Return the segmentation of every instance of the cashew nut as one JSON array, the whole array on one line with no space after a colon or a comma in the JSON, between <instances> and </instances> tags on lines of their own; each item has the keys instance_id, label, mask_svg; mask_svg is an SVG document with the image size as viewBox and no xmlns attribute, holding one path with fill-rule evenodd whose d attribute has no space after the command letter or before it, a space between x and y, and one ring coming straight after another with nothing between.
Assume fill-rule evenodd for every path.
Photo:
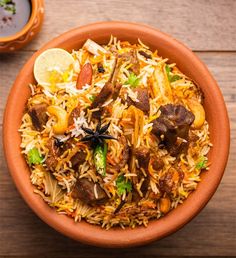
<instances>
[{"instance_id":1,"label":"cashew nut","mask_svg":"<svg viewBox=\"0 0 236 258\"><path fill-rule=\"evenodd\" d=\"M194 115L195 117L194 123L193 124L194 128L198 129L204 124L205 120L205 111L202 105L196 100L188 100L187 104L190 109Z\"/></svg>"},{"instance_id":2,"label":"cashew nut","mask_svg":"<svg viewBox=\"0 0 236 258\"><path fill-rule=\"evenodd\" d=\"M68 126L68 115L66 111L62 108L58 106L54 106L52 105L47 108L48 113L55 116L57 120L56 124L54 124L53 129L55 134L63 134L66 130Z\"/></svg>"},{"instance_id":3,"label":"cashew nut","mask_svg":"<svg viewBox=\"0 0 236 258\"><path fill-rule=\"evenodd\" d=\"M171 207L171 203L169 198L167 197L163 198L161 198L160 201L160 211L165 214L165 213L169 212L169 211Z\"/></svg>"}]
</instances>

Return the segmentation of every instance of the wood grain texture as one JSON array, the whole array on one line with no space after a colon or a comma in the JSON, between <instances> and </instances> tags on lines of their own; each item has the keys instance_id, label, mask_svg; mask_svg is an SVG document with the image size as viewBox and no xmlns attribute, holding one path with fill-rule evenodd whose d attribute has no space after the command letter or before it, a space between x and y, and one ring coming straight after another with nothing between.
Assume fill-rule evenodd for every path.
<instances>
[{"instance_id":1,"label":"wood grain texture","mask_svg":"<svg viewBox=\"0 0 236 258\"><path fill-rule=\"evenodd\" d=\"M47 0L45 4L46 8L44 25L40 36L29 45L26 49L37 49L53 37L57 36L63 32L75 27L98 21L121 20L127 20L133 22L138 22L145 23L160 29L165 32L182 41L192 49L197 50L236 50L236 24L235 20L236 8L236 1L232 0L162 0L96 0L91 1L85 0L61 0L53 1Z\"/></svg>"},{"instance_id":2,"label":"wood grain texture","mask_svg":"<svg viewBox=\"0 0 236 258\"><path fill-rule=\"evenodd\" d=\"M111 250L87 246L69 239L56 232L40 220L28 207L24 202L17 191L8 172L1 147L0 155L0 257L125 257L132 257L185 256L205 256L209 255L236 256L236 201L235 188L236 176L235 171L236 163L235 159L236 153L236 39L236 26L235 22L236 6L236 0L222 0L212 1L163 0L159 1L151 0L140 1L110 0L90 1L81 0L53 1L47 0L45 21L41 34L29 45L23 50L16 53L0 55L0 126L2 126L2 119L7 96L17 74L22 66L34 51L53 37L73 27L100 20L126 20L146 23L154 26L168 33L184 42L195 51L198 56L204 61L218 82L226 101L231 123L231 148L229 160L223 179L215 195L201 213L181 230L166 238L143 247Z\"/></svg>"}]
</instances>

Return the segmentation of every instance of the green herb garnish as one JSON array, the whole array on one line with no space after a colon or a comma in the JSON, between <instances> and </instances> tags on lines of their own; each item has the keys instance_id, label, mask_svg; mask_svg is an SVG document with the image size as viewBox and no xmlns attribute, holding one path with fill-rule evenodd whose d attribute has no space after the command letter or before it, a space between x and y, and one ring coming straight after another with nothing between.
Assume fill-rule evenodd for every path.
<instances>
[{"instance_id":1,"label":"green herb garnish","mask_svg":"<svg viewBox=\"0 0 236 258\"><path fill-rule=\"evenodd\" d=\"M130 192L132 190L132 186L131 182L126 180L124 176L125 175L121 175L117 178L116 182L117 190L118 195L122 195L126 192Z\"/></svg>"},{"instance_id":2,"label":"green herb garnish","mask_svg":"<svg viewBox=\"0 0 236 258\"><path fill-rule=\"evenodd\" d=\"M89 97L89 99L92 103L94 101L95 97L94 95L93 95Z\"/></svg>"},{"instance_id":3,"label":"green herb garnish","mask_svg":"<svg viewBox=\"0 0 236 258\"><path fill-rule=\"evenodd\" d=\"M201 169L205 169L207 166L207 159L205 157L201 157L199 160L199 162L197 163L195 167L197 167L195 168L200 170Z\"/></svg>"},{"instance_id":4,"label":"green herb garnish","mask_svg":"<svg viewBox=\"0 0 236 258\"><path fill-rule=\"evenodd\" d=\"M30 165L35 164L41 164L43 160L43 158L39 153L38 149L36 148L32 148L28 153L28 161Z\"/></svg>"},{"instance_id":5,"label":"green herb garnish","mask_svg":"<svg viewBox=\"0 0 236 258\"><path fill-rule=\"evenodd\" d=\"M170 74L171 70L170 66L167 64L166 64L165 68L169 82L173 82L178 80L182 78L180 76L175 74L176 75L172 75Z\"/></svg>"},{"instance_id":6,"label":"green herb garnish","mask_svg":"<svg viewBox=\"0 0 236 258\"><path fill-rule=\"evenodd\" d=\"M17 13L16 12L15 2L14 2L11 0L0 0L0 7L1 7L5 8L3 9L13 14Z\"/></svg>"},{"instance_id":7,"label":"green herb garnish","mask_svg":"<svg viewBox=\"0 0 236 258\"><path fill-rule=\"evenodd\" d=\"M106 164L107 148L107 143L104 143L104 144L103 148L101 145L97 145L94 151L94 162L97 172L103 176L103 177L106 176Z\"/></svg>"},{"instance_id":8,"label":"green herb garnish","mask_svg":"<svg viewBox=\"0 0 236 258\"><path fill-rule=\"evenodd\" d=\"M132 72L129 76L128 80L124 83L127 84L131 85L130 86L135 88L139 85L140 79L133 73Z\"/></svg>"}]
</instances>

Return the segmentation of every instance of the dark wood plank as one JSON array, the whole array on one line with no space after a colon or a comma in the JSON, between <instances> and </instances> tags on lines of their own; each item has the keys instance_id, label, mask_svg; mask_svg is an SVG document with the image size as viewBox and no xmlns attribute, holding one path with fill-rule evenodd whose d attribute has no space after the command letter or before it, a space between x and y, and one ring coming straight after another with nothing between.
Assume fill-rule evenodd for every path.
<instances>
[{"instance_id":1,"label":"dark wood plank","mask_svg":"<svg viewBox=\"0 0 236 258\"><path fill-rule=\"evenodd\" d=\"M82 0L78 1L74 0L58 0L56 1L46 0L45 21L40 35L26 49L35 50L54 37L72 28L99 21L122 20L127 20L133 22L141 22L155 27L165 32L182 41L191 48L195 50L236 50L236 25L235 21L236 5L236 1L232 0L196 0L147 0L143 1L131 0L92 0L94 1Z\"/></svg>"}]
</instances>

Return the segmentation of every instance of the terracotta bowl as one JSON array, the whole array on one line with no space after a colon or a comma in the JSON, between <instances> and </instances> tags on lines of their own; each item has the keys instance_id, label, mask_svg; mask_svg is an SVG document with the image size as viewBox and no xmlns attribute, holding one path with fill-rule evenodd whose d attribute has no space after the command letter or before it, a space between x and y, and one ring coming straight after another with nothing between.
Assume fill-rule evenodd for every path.
<instances>
[{"instance_id":1,"label":"terracotta bowl","mask_svg":"<svg viewBox=\"0 0 236 258\"><path fill-rule=\"evenodd\" d=\"M28 22L20 31L13 35L4 37L0 37L0 53L3 52L11 52L19 49L23 47L33 39L38 33L40 31L43 20L44 14L44 1L42 0L31 0L31 14Z\"/></svg>"},{"instance_id":2,"label":"terracotta bowl","mask_svg":"<svg viewBox=\"0 0 236 258\"><path fill-rule=\"evenodd\" d=\"M161 238L178 230L200 212L215 192L224 172L228 156L229 146L229 124L226 107L220 90L216 82L206 67L191 50L179 42L167 35L155 29L144 25L125 22L103 22L89 25L72 30L52 40L32 56L22 69L17 78L13 86L7 103L4 120L4 144L5 154L10 172L20 193L27 203L38 216L53 228L65 235L79 241L93 245L107 247L125 247L129 246L142 245ZM195 192L190 195L184 203L164 217L158 220L154 220L150 222L147 228L141 226L134 229L124 229L117 228L109 230L105 230L97 226L91 225L86 222L75 223L71 218L63 215L59 215L43 201L41 197L33 193L33 187L29 180L30 171L21 153L20 146L21 139L18 131L26 102L30 94L28 83L34 83L33 70L34 61L39 54L48 48L57 47L63 48L69 51L80 48L88 37L100 43L107 43L111 34L123 40L134 42L139 38L153 49L158 49L160 55L169 58L171 62L175 62L182 71L197 82L200 86L205 96L204 106L206 111L206 117L210 127L210 137L214 147L211 150L209 154L209 160L211 164L209 171L202 174L202 180L199 184Z\"/></svg>"}]
</instances>

